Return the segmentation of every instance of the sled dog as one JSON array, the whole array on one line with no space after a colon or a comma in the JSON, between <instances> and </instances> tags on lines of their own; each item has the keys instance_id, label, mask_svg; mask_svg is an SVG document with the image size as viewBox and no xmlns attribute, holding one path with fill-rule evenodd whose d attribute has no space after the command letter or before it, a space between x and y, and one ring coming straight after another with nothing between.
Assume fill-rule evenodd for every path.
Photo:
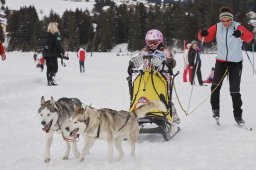
<instances>
[{"instance_id":1,"label":"sled dog","mask_svg":"<svg viewBox=\"0 0 256 170\"><path fill-rule=\"evenodd\" d=\"M136 120L141 117L145 117L146 113L147 113L153 110L160 110L166 113L166 108L164 104L160 101L148 101L139 105L137 105L137 109L131 112L120 110L122 111L118 111L107 108L97 109L86 106L85 108L81 107L75 109L75 113L72 117L70 123L64 128L65 132L64 134L68 137L72 137L75 141L79 136L80 134L84 136L85 142L84 146L79 157L80 161L83 161L85 157L89 150L97 139L102 139L108 142L108 161L111 162L113 157L113 143L118 150L119 156L119 160L123 158L122 140L127 139L131 147L131 154L134 158L135 154L135 143L137 138L139 134L139 126Z\"/></svg>"},{"instance_id":2,"label":"sled dog","mask_svg":"<svg viewBox=\"0 0 256 170\"><path fill-rule=\"evenodd\" d=\"M44 162L49 162L51 158L50 155L50 148L53 140L53 136L54 132L56 132L62 134L64 126L66 126L65 124L70 118L74 112L75 107L81 107L82 104L80 100L76 98L61 98L55 102L52 96L50 100L46 101L45 100L43 95L41 98L41 105L39 109L38 110L38 114L41 120L41 125L43 126L42 130L46 133L46 141L44 157ZM76 158L79 158L80 153L79 152L76 145L76 142L70 142L66 139L66 146L67 146L63 159L64 160L68 159L70 151L70 143L72 148L73 153Z\"/></svg>"}]
</instances>

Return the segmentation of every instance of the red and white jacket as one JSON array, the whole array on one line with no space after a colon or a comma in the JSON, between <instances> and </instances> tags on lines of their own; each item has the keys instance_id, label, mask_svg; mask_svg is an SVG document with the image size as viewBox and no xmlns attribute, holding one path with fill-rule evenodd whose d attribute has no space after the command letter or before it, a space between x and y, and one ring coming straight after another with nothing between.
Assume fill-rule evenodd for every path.
<instances>
[{"instance_id":1,"label":"red and white jacket","mask_svg":"<svg viewBox=\"0 0 256 170\"><path fill-rule=\"evenodd\" d=\"M216 58L218 61L225 62L239 62L243 60L242 55L242 41L249 43L253 38L253 34L244 27L237 22L233 21L231 26L229 28L225 28L221 22L218 23L212 26L208 29L209 34L204 38L200 35L200 31L198 34L198 38L200 41L209 42L216 38L217 43L218 53ZM242 31L242 36L239 38L237 38L232 35L235 29Z\"/></svg>"},{"instance_id":2,"label":"red and white jacket","mask_svg":"<svg viewBox=\"0 0 256 170\"><path fill-rule=\"evenodd\" d=\"M79 59L79 61L84 62L86 57L86 51L82 48L81 47L77 53L77 55Z\"/></svg>"}]
</instances>

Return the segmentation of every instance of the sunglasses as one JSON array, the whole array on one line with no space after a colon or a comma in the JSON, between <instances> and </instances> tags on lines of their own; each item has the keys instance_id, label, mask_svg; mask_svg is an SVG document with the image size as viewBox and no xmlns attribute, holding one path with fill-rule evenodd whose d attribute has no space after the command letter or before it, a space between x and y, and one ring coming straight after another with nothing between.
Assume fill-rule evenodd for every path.
<instances>
[{"instance_id":1,"label":"sunglasses","mask_svg":"<svg viewBox=\"0 0 256 170\"><path fill-rule=\"evenodd\" d=\"M221 20L222 23L226 23L231 21L231 19L227 19L229 20Z\"/></svg>"},{"instance_id":2,"label":"sunglasses","mask_svg":"<svg viewBox=\"0 0 256 170\"><path fill-rule=\"evenodd\" d=\"M155 46L159 44L159 40L149 40L146 42L148 46L150 46L155 45Z\"/></svg>"}]
</instances>

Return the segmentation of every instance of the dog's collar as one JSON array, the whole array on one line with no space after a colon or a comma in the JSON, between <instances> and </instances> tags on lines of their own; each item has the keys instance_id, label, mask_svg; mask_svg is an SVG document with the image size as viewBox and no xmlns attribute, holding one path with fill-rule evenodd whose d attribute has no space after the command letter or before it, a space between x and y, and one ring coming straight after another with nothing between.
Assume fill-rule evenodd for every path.
<instances>
[{"instance_id":1,"label":"dog's collar","mask_svg":"<svg viewBox=\"0 0 256 170\"><path fill-rule=\"evenodd\" d=\"M133 113L136 118L137 118L137 115L135 110L134 110L130 113Z\"/></svg>"}]
</instances>

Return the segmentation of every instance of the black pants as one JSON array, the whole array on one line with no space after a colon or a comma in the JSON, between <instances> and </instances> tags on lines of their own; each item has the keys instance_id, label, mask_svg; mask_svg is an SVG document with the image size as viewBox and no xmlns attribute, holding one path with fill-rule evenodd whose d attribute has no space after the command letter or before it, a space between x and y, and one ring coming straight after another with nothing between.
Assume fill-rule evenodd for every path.
<instances>
[{"instance_id":1,"label":"black pants","mask_svg":"<svg viewBox=\"0 0 256 170\"><path fill-rule=\"evenodd\" d=\"M212 92L216 87L216 90L211 94L211 98L210 103L211 101L212 110L219 110L220 108L219 101L220 103L220 91L224 77L223 79L225 72L228 68L228 74L230 90L230 94L232 98L233 105L233 109L234 117L242 117L242 108L241 110L242 103L240 91L240 86L242 70L242 61L237 63L233 62L222 62L216 61L214 74L214 78L212 83L211 90Z\"/></svg>"},{"instance_id":2,"label":"black pants","mask_svg":"<svg viewBox=\"0 0 256 170\"><path fill-rule=\"evenodd\" d=\"M85 70L84 65L84 61L79 61L80 68L80 72L84 72Z\"/></svg>"},{"instance_id":3,"label":"black pants","mask_svg":"<svg viewBox=\"0 0 256 170\"><path fill-rule=\"evenodd\" d=\"M195 73L197 75L198 81L201 86L203 83L201 71L201 61L197 61L199 62L197 63L193 66L192 75L192 79L191 84L194 83Z\"/></svg>"},{"instance_id":4,"label":"black pants","mask_svg":"<svg viewBox=\"0 0 256 170\"><path fill-rule=\"evenodd\" d=\"M55 76L58 70L58 62L57 57L47 57L49 58L45 58L46 62L47 69L46 73L48 82L52 81L54 76Z\"/></svg>"}]
</instances>

